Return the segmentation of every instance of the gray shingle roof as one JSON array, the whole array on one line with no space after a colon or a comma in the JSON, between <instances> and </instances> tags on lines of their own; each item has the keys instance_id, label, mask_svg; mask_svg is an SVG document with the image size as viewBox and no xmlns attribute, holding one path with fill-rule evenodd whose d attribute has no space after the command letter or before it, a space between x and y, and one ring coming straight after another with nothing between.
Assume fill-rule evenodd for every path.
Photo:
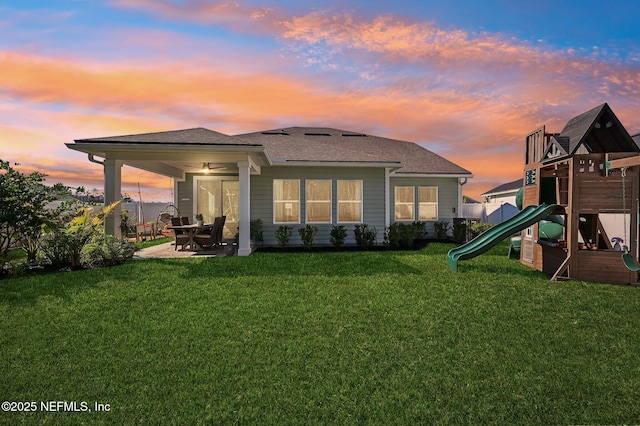
<instances>
[{"instance_id":1,"label":"gray shingle roof","mask_svg":"<svg viewBox=\"0 0 640 426\"><path fill-rule=\"evenodd\" d=\"M469 171L414 143L330 128L300 127L291 127L283 129L277 129L231 136L204 128L199 128L98 138L78 139L76 143L147 144L230 145L263 147L273 161L306 162L354 162L397 163L400 167L396 173L462 175L472 176Z\"/></svg>"},{"instance_id":2,"label":"gray shingle roof","mask_svg":"<svg viewBox=\"0 0 640 426\"><path fill-rule=\"evenodd\" d=\"M396 172L401 173L430 174L459 174L472 175L469 171L414 143L331 128L291 127L237 135L235 136L251 143L264 145L271 158L293 161L338 162L399 162L404 166Z\"/></svg>"},{"instance_id":3,"label":"gray shingle roof","mask_svg":"<svg viewBox=\"0 0 640 426\"><path fill-rule=\"evenodd\" d=\"M247 145L247 142L232 137L219 132L214 131L204 128L194 128L190 129L138 134L98 138L82 139L76 140L76 142L119 143L152 144L207 144L218 145L222 144L229 145Z\"/></svg>"},{"instance_id":4,"label":"gray shingle roof","mask_svg":"<svg viewBox=\"0 0 640 426\"><path fill-rule=\"evenodd\" d=\"M511 191L516 191L520 189L523 185L523 179L519 177L519 179L506 183L500 185L480 195L484 196Z\"/></svg>"}]
</instances>

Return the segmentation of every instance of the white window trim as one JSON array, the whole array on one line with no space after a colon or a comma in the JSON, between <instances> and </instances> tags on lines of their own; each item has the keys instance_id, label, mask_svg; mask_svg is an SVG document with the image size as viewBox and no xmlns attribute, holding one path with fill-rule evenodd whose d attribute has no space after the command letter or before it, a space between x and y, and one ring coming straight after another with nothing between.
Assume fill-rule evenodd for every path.
<instances>
[{"instance_id":1,"label":"white window trim","mask_svg":"<svg viewBox=\"0 0 640 426\"><path fill-rule=\"evenodd\" d=\"M416 201L417 203L417 214L418 212L417 219L419 221L439 221L439 186L418 186ZM436 217L433 219L421 219L421 214L420 208L421 204L420 199L420 188L435 188L436 192L436 199L435 203L427 203L430 204L435 204L436 208Z\"/></svg>"},{"instance_id":2,"label":"white window trim","mask_svg":"<svg viewBox=\"0 0 640 426\"><path fill-rule=\"evenodd\" d=\"M312 224L332 224L333 200L333 187L331 179L305 179L305 223ZM329 182L330 192L328 203L329 203L329 221L310 221L308 217L309 208L308 207L310 201L308 198L308 188L307 184L310 182ZM324 203L325 201L312 200L311 202L318 203Z\"/></svg>"},{"instance_id":3,"label":"white window trim","mask_svg":"<svg viewBox=\"0 0 640 426\"><path fill-rule=\"evenodd\" d=\"M394 222L412 222L416 220L416 210L417 212L416 205L416 187L407 185L399 185L394 187ZM398 188L405 188L403 189L410 188L413 193L413 200L411 203L407 202L398 203L396 197ZM396 215L397 211L396 209L398 205L412 205L412 212L413 218L409 219L397 219Z\"/></svg>"},{"instance_id":4,"label":"white window trim","mask_svg":"<svg viewBox=\"0 0 640 426\"><path fill-rule=\"evenodd\" d=\"M336 181L336 189L337 193L336 197L337 201L336 218L336 223L341 224L359 224L364 223L364 185L363 180L353 179L341 179ZM340 221L339 214L340 207L339 192L337 188L340 182L360 182L361 191L360 208L360 221ZM348 201L342 201L345 202L355 202L353 199Z\"/></svg>"},{"instance_id":5,"label":"white window trim","mask_svg":"<svg viewBox=\"0 0 640 426\"><path fill-rule=\"evenodd\" d=\"M272 199L273 221L274 224L300 224L301 204L300 196L301 190L300 179L273 179L272 184ZM287 221L282 222L276 221L276 202L281 203L285 203L288 201L276 201L275 196L275 181L298 181L298 217L297 222L285 222Z\"/></svg>"}]
</instances>

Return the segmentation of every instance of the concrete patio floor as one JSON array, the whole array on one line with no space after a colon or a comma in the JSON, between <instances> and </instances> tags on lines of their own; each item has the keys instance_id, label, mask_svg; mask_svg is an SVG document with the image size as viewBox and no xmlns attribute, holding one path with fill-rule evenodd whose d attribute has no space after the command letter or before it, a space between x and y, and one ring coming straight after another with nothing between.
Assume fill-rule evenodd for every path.
<instances>
[{"instance_id":1,"label":"concrete patio floor","mask_svg":"<svg viewBox=\"0 0 640 426\"><path fill-rule=\"evenodd\" d=\"M173 241L167 243L161 244L136 251L133 256L133 259L137 259L170 258L202 257L222 257L228 255L225 253L227 246L224 242L222 246L211 249L194 251L192 250L175 250Z\"/></svg>"}]
</instances>

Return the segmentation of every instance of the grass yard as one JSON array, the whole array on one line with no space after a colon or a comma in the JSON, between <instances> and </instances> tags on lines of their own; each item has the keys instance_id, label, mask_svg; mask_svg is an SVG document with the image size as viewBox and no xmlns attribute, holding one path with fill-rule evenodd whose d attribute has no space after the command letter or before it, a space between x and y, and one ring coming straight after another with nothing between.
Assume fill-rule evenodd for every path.
<instances>
[{"instance_id":1,"label":"grass yard","mask_svg":"<svg viewBox=\"0 0 640 426\"><path fill-rule=\"evenodd\" d=\"M433 244L418 252L256 253L249 257L167 259L132 261L117 267L2 280L0 284L1 335L0 394L2 401L36 401L37 413L0 412L0 422L7 424L307 424L640 424L640 288L576 282L551 283L545 276L506 258L506 245L460 265L461 272L452 273L445 262L449 245ZM41 401L87 402L91 412L42 412ZM95 412L94 403L109 404L109 411Z\"/></svg>"}]
</instances>

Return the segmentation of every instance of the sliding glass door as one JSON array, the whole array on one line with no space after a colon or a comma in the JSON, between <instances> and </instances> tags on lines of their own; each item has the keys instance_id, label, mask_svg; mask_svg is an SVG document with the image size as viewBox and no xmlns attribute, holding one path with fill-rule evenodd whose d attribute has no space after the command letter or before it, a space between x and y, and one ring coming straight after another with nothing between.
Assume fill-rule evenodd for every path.
<instances>
[{"instance_id":1,"label":"sliding glass door","mask_svg":"<svg viewBox=\"0 0 640 426\"><path fill-rule=\"evenodd\" d=\"M239 216L239 186L237 178L231 176L227 177L199 176L194 178L195 213L203 213L205 223L213 223L215 217L225 215L226 219L223 236L226 238L233 237L237 233Z\"/></svg>"}]
</instances>

